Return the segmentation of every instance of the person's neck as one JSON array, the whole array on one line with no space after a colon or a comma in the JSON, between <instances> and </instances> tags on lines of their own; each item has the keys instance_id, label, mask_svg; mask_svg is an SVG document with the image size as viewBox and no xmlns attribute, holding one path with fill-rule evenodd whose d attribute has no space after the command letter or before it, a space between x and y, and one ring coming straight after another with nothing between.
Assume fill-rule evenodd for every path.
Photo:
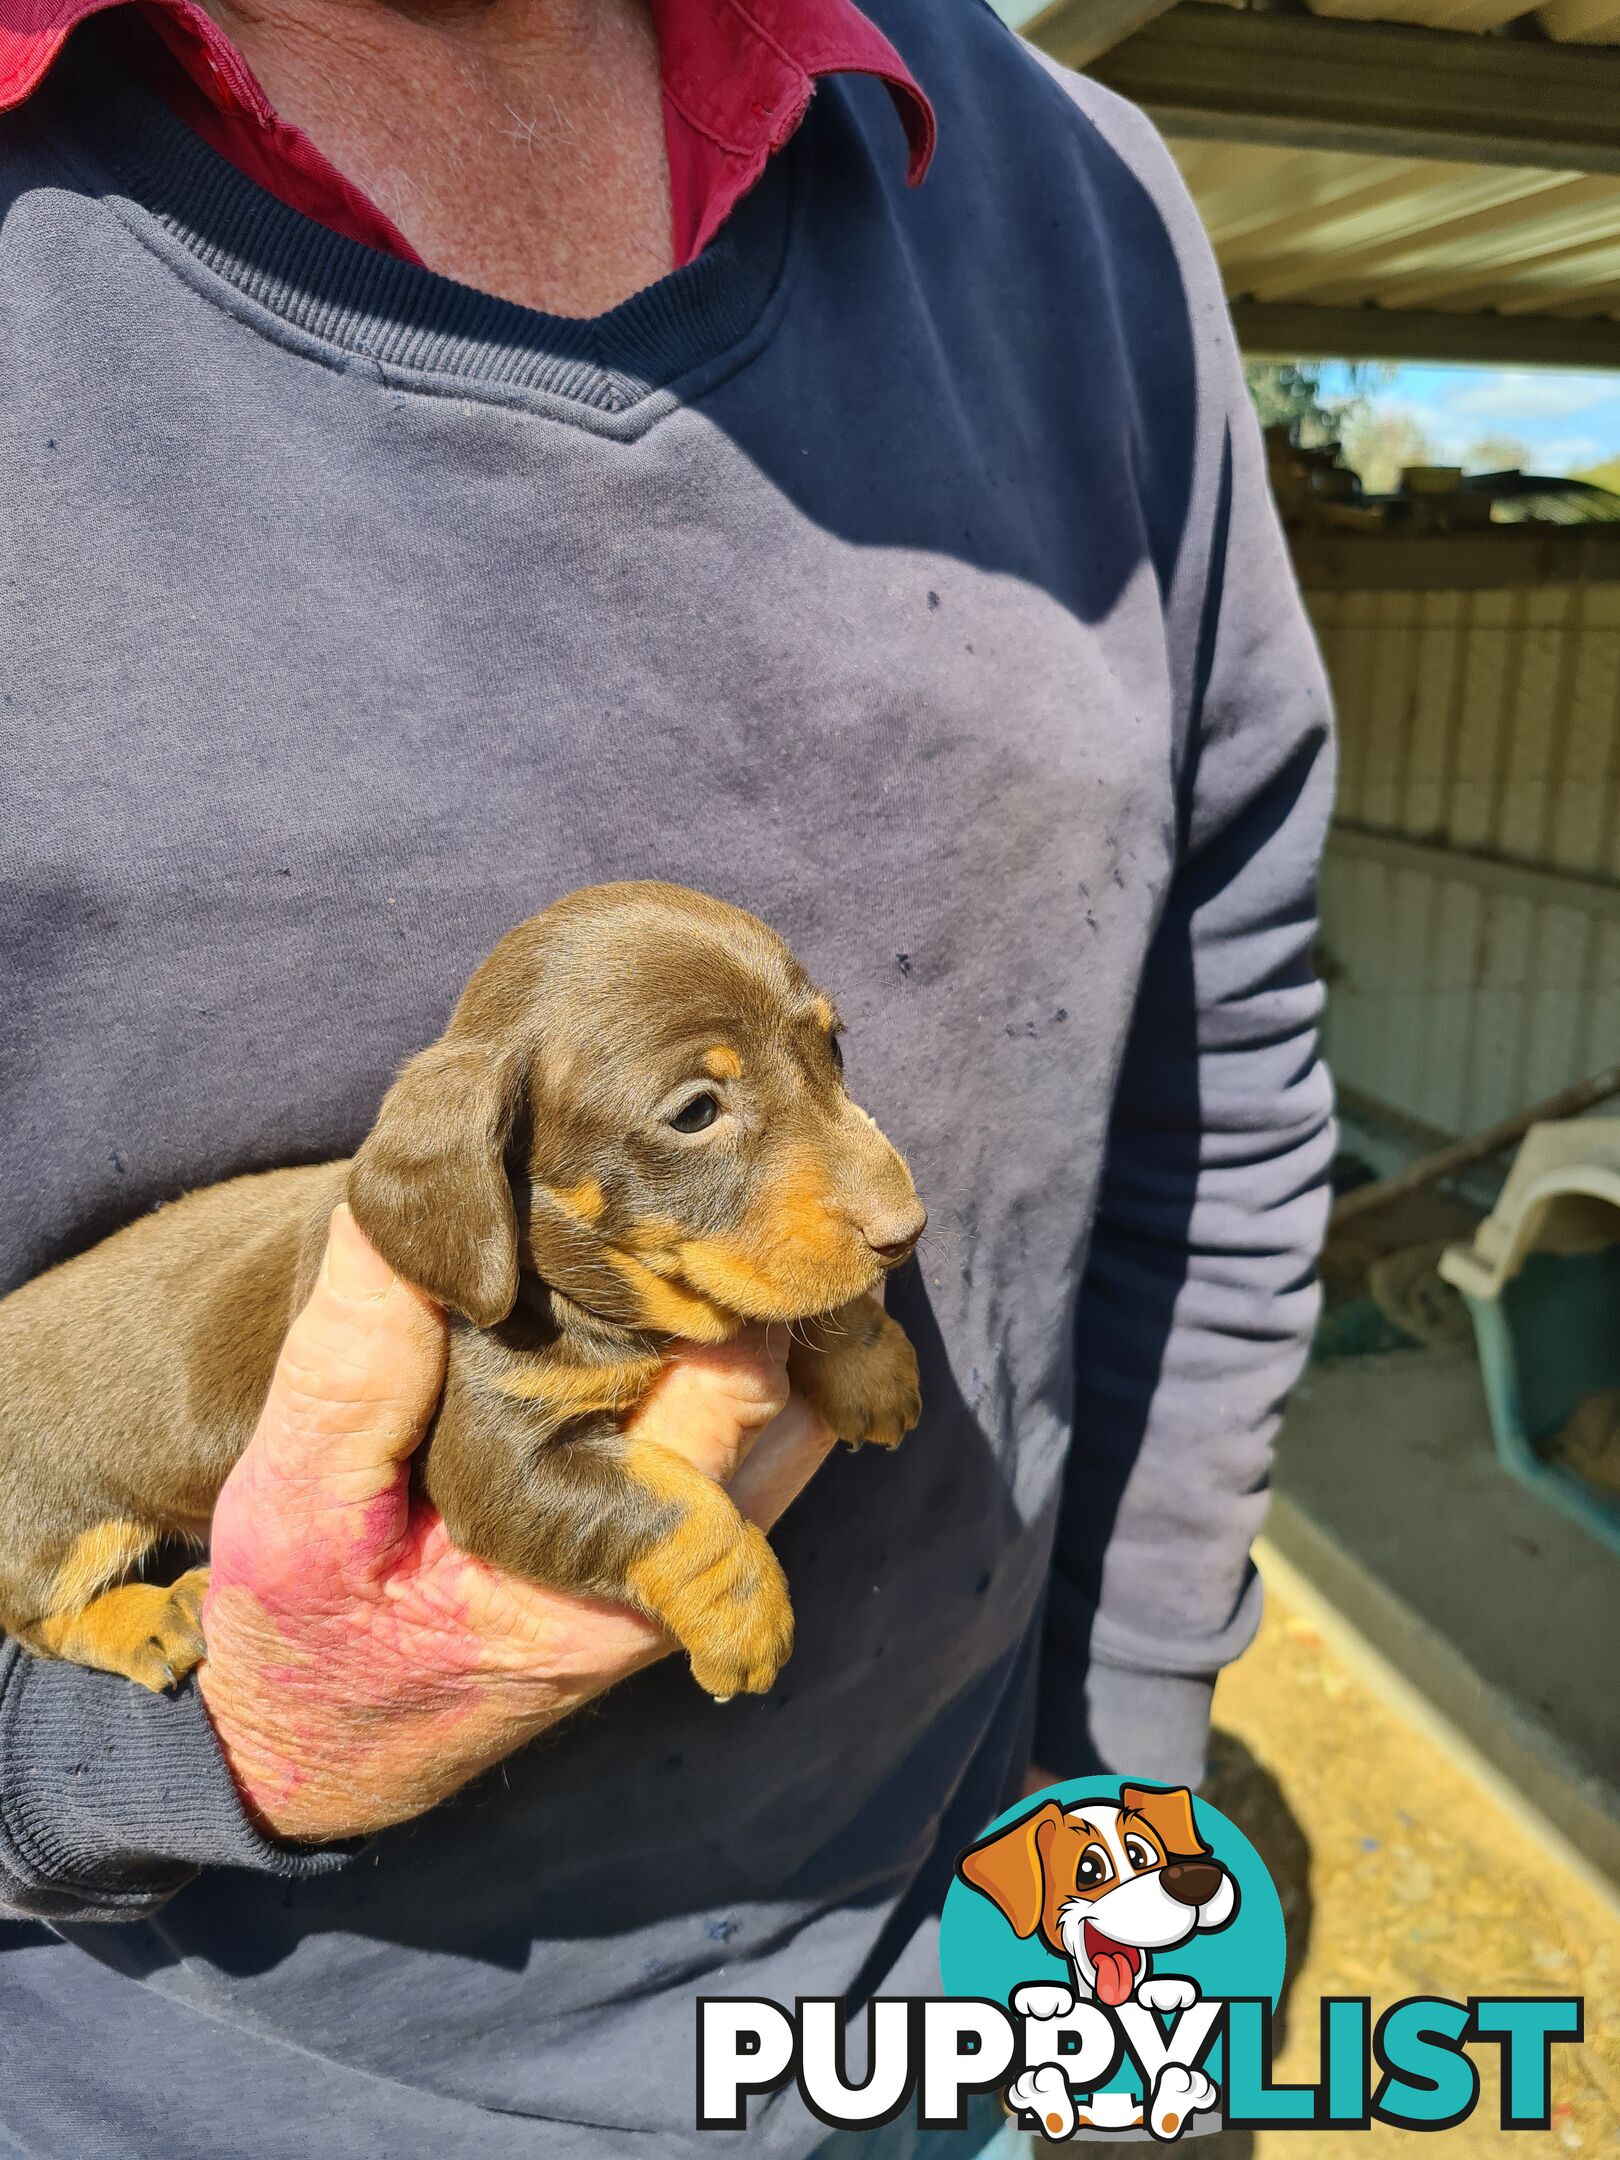
<instances>
[{"instance_id":1,"label":"person's neck","mask_svg":"<svg viewBox=\"0 0 1620 2160\"><path fill-rule=\"evenodd\" d=\"M298 127L388 216L429 266L467 284L550 312L578 316L600 313L673 268L669 179L664 141L659 50L647 0L451 0L409 7L379 0L209 0L212 13L241 49L281 116Z\"/></svg>"}]
</instances>

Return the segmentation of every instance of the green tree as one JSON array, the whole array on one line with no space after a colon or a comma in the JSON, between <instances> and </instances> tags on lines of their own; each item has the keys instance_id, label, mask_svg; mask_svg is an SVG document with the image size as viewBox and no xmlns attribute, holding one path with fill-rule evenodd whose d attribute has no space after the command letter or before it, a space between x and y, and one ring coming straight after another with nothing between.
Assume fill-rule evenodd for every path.
<instances>
[{"instance_id":1,"label":"green tree","mask_svg":"<svg viewBox=\"0 0 1620 2160\"><path fill-rule=\"evenodd\" d=\"M1345 412L1358 401L1354 397L1335 398L1325 395L1322 386L1323 364L1295 361L1246 361L1244 367L1246 383L1263 427L1287 426L1303 448L1319 448L1336 441Z\"/></svg>"},{"instance_id":2,"label":"green tree","mask_svg":"<svg viewBox=\"0 0 1620 2160\"><path fill-rule=\"evenodd\" d=\"M1246 384L1263 427L1287 426L1303 448L1324 448L1341 440L1348 423L1367 410L1367 391L1391 378L1394 368L1378 362L1330 363L1339 369L1347 388L1334 395L1323 386L1329 362L1318 360L1292 359L1244 362Z\"/></svg>"}]
</instances>

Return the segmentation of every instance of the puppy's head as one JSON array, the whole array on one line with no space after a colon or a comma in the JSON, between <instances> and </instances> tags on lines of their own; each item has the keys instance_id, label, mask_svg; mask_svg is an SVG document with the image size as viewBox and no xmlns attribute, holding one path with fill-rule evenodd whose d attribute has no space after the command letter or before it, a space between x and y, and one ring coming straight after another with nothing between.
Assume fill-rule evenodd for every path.
<instances>
[{"instance_id":1,"label":"puppy's head","mask_svg":"<svg viewBox=\"0 0 1620 2160\"><path fill-rule=\"evenodd\" d=\"M606 1319L700 1339L721 1339L745 1319L787 1320L826 1312L858 1295L910 1253L926 1221L904 1160L844 1091L837 1014L777 935L751 914L683 888L647 882L584 888L509 933L472 977L444 1036L402 1070L351 1170L348 1200L365 1233L398 1271L482 1327L510 1314L524 1269Z\"/></svg>"},{"instance_id":2,"label":"puppy's head","mask_svg":"<svg viewBox=\"0 0 1620 2160\"><path fill-rule=\"evenodd\" d=\"M1125 2003L1145 1973L1148 1953L1186 1941L1195 1932L1223 1927L1237 1909L1236 1883L1199 1834L1188 1789L1162 1790L1125 1785L1117 1802L1083 1802L1067 1810L1051 1802L971 1848L958 1863L962 1879L996 1904L1019 1937L1038 1935L1055 1953L1070 1960L1083 1982L1106 2004Z\"/></svg>"}]
</instances>

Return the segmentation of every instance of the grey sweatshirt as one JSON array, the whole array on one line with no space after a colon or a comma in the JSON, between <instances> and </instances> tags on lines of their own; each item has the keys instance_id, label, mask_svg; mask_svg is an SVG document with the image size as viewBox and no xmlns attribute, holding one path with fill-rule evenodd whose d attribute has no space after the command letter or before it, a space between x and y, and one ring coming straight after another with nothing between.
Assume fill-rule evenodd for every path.
<instances>
[{"instance_id":1,"label":"grey sweatshirt","mask_svg":"<svg viewBox=\"0 0 1620 2160\"><path fill-rule=\"evenodd\" d=\"M1196 1779L1213 1677L1257 1624L1251 1564L1274 1420L1309 1331L1331 1111L1315 1047L1312 884L1331 788L1327 696L1275 521L1215 269L1168 155L1136 113L1032 57L974 0L882 0L876 9L940 111L935 168L911 194L884 89L839 78L703 258L589 325L532 315L322 231L258 191L87 44L49 91L0 125L0 550L4 755L0 775L0 1284L7 1288L188 1186L355 1146L398 1062L437 1033L466 974L505 927L582 881L648 874L703 886L762 913L838 995L854 1092L909 1154L933 1224L893 1303L921 1352L926 1414L902 1451L833 1459L777 1533L799 1616L798 1649L770 1696L716 1709L669 1660L421 1821L349 1853L278 1852L244 1821L194 1690L170 1698L0 1649L1 2150L67 2160L685 2156L738 2146L692 2130L694 1996L924 1992L937 1983L931 1921L952 1856L1004 1800L1024 1761ZM801 2156L822 2132L791 2096L762 2109L747 2151Z\"/></svg>"}]
</instances>

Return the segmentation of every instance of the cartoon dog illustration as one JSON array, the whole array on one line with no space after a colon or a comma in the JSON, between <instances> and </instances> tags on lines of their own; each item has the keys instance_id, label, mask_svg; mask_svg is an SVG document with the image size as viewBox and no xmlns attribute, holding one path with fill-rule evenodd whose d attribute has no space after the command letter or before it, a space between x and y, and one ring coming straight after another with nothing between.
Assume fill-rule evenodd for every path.
<instances>
[{"instance_id":1,"label":"cartoon dog illustration","mask_svg":"<svg viewBox=\"0 0 1620 2160\"><path fill-rule=\"evenodd\" d=\"M968 1849L957 1864L962 1880L994 1903L1020 1938L1036 1935L1071 1966L1073 1989L1042 1982L1017 1989L1011 2005L1024 2018L1056 2018L1070 2015L1078 1999L1115 2007L1134 2001L1157 2013L1179 2012L1199 1999L1196 1984L1185 1976L1151 1974L1153 1956L1229 1923L1238 1909L1238 1885L1198 1832L1190 1791L1124 1785L1118 1803L1088 1800L1066 1809L1051 1801ZM1166 2063L1144 2110L1124 2095L1097 2094L1088 2107L1077 2110L1060 2065L1048 2063L1015 2079L1006 2094L1009 2106L1036 2115L1052 2138L1067 2138L1080 2126L1116 2131L1146 2124L1155 2138L1177 2137L1195 2112L1215 2104L1216 2088L1203 2071Z\"/></svg>"}]
</instances>

